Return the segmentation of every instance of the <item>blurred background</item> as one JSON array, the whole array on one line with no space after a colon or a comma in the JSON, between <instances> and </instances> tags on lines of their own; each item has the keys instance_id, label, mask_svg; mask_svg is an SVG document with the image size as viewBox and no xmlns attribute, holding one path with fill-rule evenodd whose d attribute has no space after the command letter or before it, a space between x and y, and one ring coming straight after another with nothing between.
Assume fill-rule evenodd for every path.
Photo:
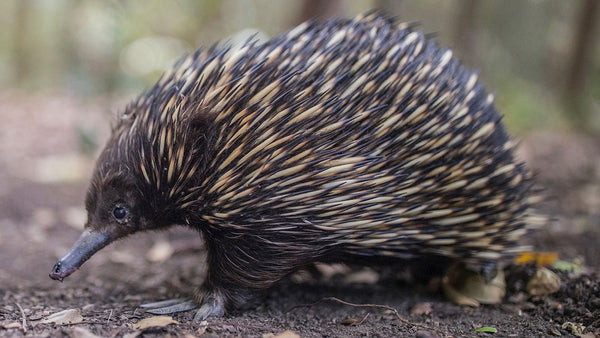
<instances>
[{"instance_id":1,"label":"blurred background","mask_svg":"<svg viewBox=\"0 0 600 338\"><path fill-rule=\"evenodd\" d=\"M322 19L333 16L351 16L372 8L381 8L405 21L421 23L419 28L432 35L445 47L452 47L468 66L479 69L490 90L499 92L499 105L513 128L523 130L546 128L598 128L598 102L591 99L600 97L600 65L598 53L598 2L590 0L566 1L489 1L461 0L444 2L395 0L382 1L302 0L269 1L265 0L143 1L3 0L0 14L0 88L47 94L66 94L79 97L96 97L100 95L130 96L151 85L165 68L182 54L224 39L257 33L262 38L272 37L309 18L316 17Z\"/></svg>"},{"instance_id":2,"label":"blurred background","mask_svg":"<svg viewBox=\"0 0 600 338\"><path fill-rule=\"evenodd\" d=\"M520 154L537 173L540 184L547 189L551 206L546 207L556 219L537 236L541 248L558 251L568 259L578 258L590 266L600 266L600 142L600 0L547 1L493 0L414 1L402 0L325 1L211 0L143 1L3 0L0 5L0 257L0 281L21 285L27 282L48 283L46 272L77 236L85 220L83 204L87 182L96 156L108 134L112 117L132 99L155 82L163 71L183 54L224 39L239 39L255 34L260 38L273 37L312 17L352 16L373 8L381 8L405 21L414 22L444 48L452 48L468 67L478 70L489 91L496 93L497 106L511 132L521 143ZM121 263L127 255L110 258ZM123 253L131 248L117 247Z\"/></svg>"}]
</instances>

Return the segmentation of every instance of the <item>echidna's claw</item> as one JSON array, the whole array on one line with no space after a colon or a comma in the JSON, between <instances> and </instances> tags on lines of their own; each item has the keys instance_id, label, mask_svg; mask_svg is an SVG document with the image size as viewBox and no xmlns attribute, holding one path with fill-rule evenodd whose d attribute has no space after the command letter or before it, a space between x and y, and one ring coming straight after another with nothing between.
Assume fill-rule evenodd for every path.
<instances>
[{"instance_id":1,"label":"echidna's claw","mask_svg":"<svg viewBox=\"0 0 600 338\"><path fill-rule=\"evenodd\" d=\"M194 317L194 322L198 322L204 320L209 317L219 317L224 315L224 307L221 305L219 305L204 303L196 313Z\"/></svg>"},{"instance_id":2,"label":"echidna's claw","mask_svg":"<svg viewBox=\"0 0 600 338\"><path fill-rule=\"evenodd\" d=\"M180 298L178 299L173 299L155 302L142 304L141 303L140 307L145 308L153 308L164 307L180 303L186 301L191 300L188 298Z\"/></svg>"},{"instance_id":3,"label":"echidna's claw","mask_svg":"<svg viewBox=\"0 0 600 338\"><path fill-rule=\"evenodd\" d=\"M145 308L147 313L158 314L168 314L187 311L198 308L198 305L194 301L188 298L181 299L173 299L169 300L143 304L139 307Z\"/></svg>"}]
</instances>

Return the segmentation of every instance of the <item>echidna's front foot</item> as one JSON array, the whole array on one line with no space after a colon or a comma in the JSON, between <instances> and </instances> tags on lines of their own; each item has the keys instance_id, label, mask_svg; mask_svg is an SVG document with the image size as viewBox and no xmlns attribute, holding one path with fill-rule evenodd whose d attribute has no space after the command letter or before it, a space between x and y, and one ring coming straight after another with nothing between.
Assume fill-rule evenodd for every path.
<instances>
[{"instance_id":1,"label":"echidna's front foot","mask_svg":"<svg viewBox=\"0 0 600 338\"><path fill-rule=\"evenodd\" d=\"M218 317L224 315L225 311L225 298L221 293L213 291L207 291L201 287L195 291L193 299L187 298L175 299L143 304L139 306L147 310L146 312L154 314L168 314L187 311L196 309L200 306L194 317L194 321L200 321L210 317Z\"/></svg>"},{"instance_id":2,"label":"echidna's front foot","mask_svg":"<svg viewBox=\"0 0 600 338\"><path fill-rule=\"evenodd\" d=\"M147 313L158 314L168 314L187 311L194 309L199 307L192 299L186 298L180 299L175 299L143 304L139 307L145 308Z\"/></svg>"},{"instance_id":3,"label":"echidna's front foot","mask_svg":"<svg viewBox=\"0 0 600 338\"><path fill-rule=\"evenodd\" d=\"M209 317L219 317L225 315L225 304L226 300L224 294L215 290L208 290L204 287L201 287L195 290L194 299L196 303L201 305L194 317L194 321L197 322L205 319Z\"/></svg>"}]
</instances>

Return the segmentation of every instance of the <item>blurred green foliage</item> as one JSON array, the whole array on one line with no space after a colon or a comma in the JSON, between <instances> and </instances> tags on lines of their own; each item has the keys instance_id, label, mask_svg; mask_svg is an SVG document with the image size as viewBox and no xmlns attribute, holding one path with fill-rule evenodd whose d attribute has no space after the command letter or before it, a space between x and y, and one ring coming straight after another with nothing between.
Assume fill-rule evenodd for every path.
<instances>
[{"instance_id":1,"label":"blurred green foliage","mask_svg":"<svg viewBox=\"0 0 600 338\"><path fill-rule=\"evenodd\" d=\"M131 96L152 84L164 69L170 66L177 57L202 45L206 46L223 39L246 36L258 31L258 36L273 37L297 24L305 2L293 0L272 1L266 0L187 0L167 1L153 0L101 1L53 0L2 0L0 7L0 89L19 88L30 91L61 92L84 96L110 94ZM511 128L522 131L541 127L561 128L569 118L568 109L561 102L579 12L583 2L554 0L543 1L493 0L472 2L468 0L438 1L428 0L416 1L348 1L338 0L338 15L349 16L383 5L390 13L407 21L420 22L419 29L434 34L442 46L455 49L456 54L471 68L477 68L490 91L497 93L497 103ZM591 74L587 83L585 96L590 102L592 121L598 124L600 88L600 60L595 42ZM477 10L469 17L473 20L465 27L465 14L468 8Z\"/></svg>"}]
</instances>

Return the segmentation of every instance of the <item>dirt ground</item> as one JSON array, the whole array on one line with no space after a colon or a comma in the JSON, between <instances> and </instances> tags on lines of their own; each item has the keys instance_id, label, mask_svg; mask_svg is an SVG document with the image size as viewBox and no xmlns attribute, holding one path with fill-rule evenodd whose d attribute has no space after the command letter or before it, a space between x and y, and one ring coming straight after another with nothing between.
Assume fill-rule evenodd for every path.
<instances>
[{"instance_id":1,"label":"dirt ground","mask_svg":"<svg viewBox=\"0 0 600 338\"><path fill-rule=\"evenodd\" d=\"M143 303L185 296L203 279L203 253L198 235L183 228L164 233L140 234L105 248L63 283L50 280L48 274L56 259L63 255L80 233L85 218L83 199L94 158L93 143L102 141L108 133L111 111L123 106L124 100L98 99L86 100L63 96L45 96L9 91L0 95L0 262L0 336L73 337L199 336L302 337L378 336L455 337L491 335L508 337L572 335L579 332L591 338L600 334L600 229L600 139L566 132L537 132L521 137L521 155L538 173L538 178L553 199L546 208L556 219L532 238L540 250L558 252L561 260L579 262L585 268L579 273L557 271L562 281L559 292L547 297L530 297L522 289L535 270L531 267L511 267L507 269L508 293L503 304L473 308L456 306L444 299L434 281L427 284L414 282L415 276L399 267L391 272L323 265L292 275L270 290L249 309L193 324L193 311L173 315L174 324L137 329L135 324L151 316L138 307ZM71 324L44 323L51 314L71 309ZM486 326L497 329L497 333L479 333L474 330ZM330 297L354 304L345 304Z\"/></svg>"}]
</instances>

